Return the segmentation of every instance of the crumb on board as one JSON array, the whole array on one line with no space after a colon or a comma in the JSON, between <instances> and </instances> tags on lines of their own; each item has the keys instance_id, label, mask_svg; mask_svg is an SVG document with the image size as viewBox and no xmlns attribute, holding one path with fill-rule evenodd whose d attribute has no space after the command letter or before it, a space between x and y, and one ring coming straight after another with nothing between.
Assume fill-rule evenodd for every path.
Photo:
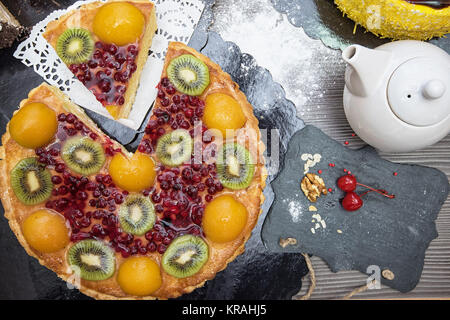
<instances>
[{"instance_id":1,"label":"crumb on board","mask_svg":"<svg viewBox=\"0 0 450 320\"><path fill-rule=\"evenodd\" d=\"M317 210L317 208L315 206L311 205L309 207L309 211L311 211L316 212Z\"/></svg>"},{"instance_id":2,"label":"crumb on board","mask_svg":"<svg viewBox=\"0 0 450 320\"><path fill-rule=\"evenodd\" d=\"M280 238L279 243L279 245L283 248L284 248L289 245L295 245L297 244L297 240L295 238L289 237L287 238Z\"/></svg>"},{"instance_id":3,"label":"crumb on board","mask_svg":"<svg viewBox=\"0 0 450 320\"><path fill-rule=\"evenodd\" d=\"M388 269L386 269L382 271L382 275L385 279L389 280L393 280L395 277L394 273L390 270Z\"/></svg>"},{"instance_id":4,"label":"crumb on board","mask_svg":"<svg viewBox=\"0 0 450 320\"><path fill-rule=\"evenodd\" d=\"M312 215L312 218L311 222L314 223L314 226L310 229L313 234L315 234L315 230L320 228L324 229L326 228L326 224L324 219L319 215L321 214L316 213Z\"/></svg>"},{"instance_id":5,"label":"crumb on board","mask_svg":"<svg viewBox=\"0 0 450 320\"><path fill-rule=\"evenodd\" d=\"M315 165L321 161L321 156L320 154L316 154L312 155L312 154L305 153L301 155L301 160L305 161L304 168L304 174L308 173L310 168L315 166Z\"/></svg>"}]
</instances>

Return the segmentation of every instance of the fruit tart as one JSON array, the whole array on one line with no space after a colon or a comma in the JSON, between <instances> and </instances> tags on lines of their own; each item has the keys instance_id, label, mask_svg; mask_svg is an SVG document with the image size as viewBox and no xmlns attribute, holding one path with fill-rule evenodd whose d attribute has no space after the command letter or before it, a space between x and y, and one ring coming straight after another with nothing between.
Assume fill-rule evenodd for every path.
<instances>
[{"instance_id":1,"label":"fruit tart","mask_svg":"<svg viewBox=\"0 0 450 320\"><path fill-rule=\"evenodd\" d=\"M73 73L96 97L115 119L122 118L127 118L131 110L139 83L141 72L147 59L152 40L157 27L156 22L155 5L147 0L140 0L126 1L110 0L106 2L99 1L86 4L72 11L49 23L43 36L56 51L58 55Z\"/></svg>"},{"instance_id":2,"label":"fruit tart","mask_svg":"<svg viewBox=\"0 0 450 320\"><path fill-rule=\"evenodd\" d=\"M100 131L84 112L56 88L43 84L31 91L7 126L0 150L2 176L0 186L1 199L11 228L26 251L63 279L76 285L84 294L99 299L164 299L177 297L201 286L223 269L242 252L260 214L266 177L263 155L265 147L261 140L257 120L250 105L236 83L212 61L181 43L170 43L154 109L136 153L132 154Z\"/></svg>"},{"instance_id":3,"label":"fruit tart","mask_svg":"<svg viewBox=\"0 0 450 320\"><path fill-rule=\"evenodd\" d=\"M440 37L450 32L450 3L445 0L428 1L408 0L368 0L364 1L356 0L334 0L341 11L351 19L376 35L382 37L391 38L395 40L409 39L422 40L426 40L436 37Z\"/></svg>"}]
</instances>

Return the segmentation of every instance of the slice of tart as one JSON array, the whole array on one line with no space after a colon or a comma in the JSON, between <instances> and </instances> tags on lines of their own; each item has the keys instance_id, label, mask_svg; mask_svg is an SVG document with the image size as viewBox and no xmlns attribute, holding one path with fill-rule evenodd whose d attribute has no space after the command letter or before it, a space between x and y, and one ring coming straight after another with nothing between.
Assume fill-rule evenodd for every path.
<instances>
[{"instance_id":1,"label":"slice of tart","mask_svg":"<svg viewBox=\"0 0 450 320\"><path fill-rule=\"evenodd\" d=\"M371 32L378 36L400 40L405 39L426 40L436 37L441 37L450 32L450 3L444 0L430 1L402 0L368 0L364 1L354 0L334 0L341 11L357 23L361 25Z\"/></svg>"},{"instance_id":2,"label":"slice of tart","mask_svg":"<svg viewBox=\"0 0 450 320\"><path fill-rule=\"evenodd\" d=\"M81 82L90 90L115 119L122 118L127 118L131 110L139 83L141 72L147 59L152 40L157 27L156 22L155 5L147 0L138 0L128 1L110 0L106 2L94 2L83 5L76 9L49 23L43 36L56 51L61 59Z\"/></svg>"},{"instance_id":3,"label":"slice of tart","mask_svg":"<svg viewBox=\"0 0 450 320\"><path fill-rule=\"evenodd\" d=\"M78 286L83 293L98 299L165 299L179 296L201 286L242 252L261 211L266 175L263 156L264 146L252 108L235 82L212 61L181 43L170 43L156 103L144 137L136 153L131 154L100 131L84 112L56 88L43 84L31 91L9 123L0 148L0 168L3 173L0 185L0 196L11 228L26 251L63 279ZM228 135L221 139L222 131Z\"/></svg>"}]
</instances>

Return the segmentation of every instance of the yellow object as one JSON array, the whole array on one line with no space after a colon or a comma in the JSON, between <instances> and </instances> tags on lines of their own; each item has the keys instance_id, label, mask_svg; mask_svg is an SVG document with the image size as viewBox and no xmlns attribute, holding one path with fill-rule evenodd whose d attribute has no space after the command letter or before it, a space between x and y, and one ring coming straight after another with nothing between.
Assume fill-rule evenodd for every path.
<instances>
[{"instance_id":1,"label":"yellow object","mask_svg":"<svg viewBox=\"0 0 450 320\"><path fill-rule=\"evenodd\" d=\"M153 186L156 174L154 160L149 156L138 152L133 155L131 159L126 158L122 153L116 153L112 159L109 168L109 172L115 184L121 188L131 192L138 192Z\"/></svg>"},{"instance_id":2,"label":"yellow object","mask_svg":"<svg viewBox=\"0 0 450 320\"><path fill-rule=\"evenodd\" d=\"M108 105L105 107L107 110L111 115L114 119L118 119L119 114L120 110L120 107L116 105Z\"/></svg>"},{"instance_id":3,"label":"yellow object","mask_svg":"<svg viewBox=\"0 0 450 320\"><path fill-rule=\"evenodd\" d=\"M25 219L22 228L24 236L29 245L36 250L43 253L50 253L58 251L66 247L69 242L69 231L63 218L57 214L46 210L40 210L33 213Z\"/></svg>"},{"instance_id":4,"label":"yellow object","mask_svg":"<svg viewBox=\"0 0 450 320\"><path fill-rule=\"evenodd\" d=\"M441 9L437 9L427 6L410 3L404 0L367 0L363 1L357 0L335 0L336 4L342 12L346 14L348 17L378 36L390 38L397 40L404 39L427 40L436 37L440 37L450 32L450 7Z\"/></svg>"},{"instance_id":5,"label":"yellow object","mask_svg":"<svg viewBox=\"0 0 450 320\"><path fill-rule=\"evenodd\" d=\"M123 46L129 44L138 42L138 41L144 30L145 18L141 11L130 3L124 2L114 2L103 5L98 11L94 18L93 27L94 33L99 37L101 41L108 43L113 43L119 46Z\"/></svg>"},{"instance_id":6,"label":"yellow object","mask_svg":"<svg viewBox=\"0 0 450 320\"><path fill-rule=\"evenodd\" d=\"M132 257L127 259L120 267L118 273L117 280L122 290L128 294L138 296L146 296L155 292L162 285L162 280L159 266L151 258L141 256L139 257Z\"/></svg>"},{"instance_id":7,"label":"yellow object","mask_svg":"<svg viewBox=\"0 0 450 320\"><path fill-rule=\"evenodd\" d=\"M20 145L26 148L34 149L48 144L53 138L57 130L57 120L55 111L42 103L28 103L18 110L13 116L10 122L9 127L10 133L13 139Z\"/></svg>"},{"instance_id":8,"label":"yellow object","mask_svg":"<svg viewBox=\"0 0 450 320\"><path fill-rule=\"evenodd\" d=\"M229 195L224 195L218 197L213 200L206 206L202 224L203 229L207 238L215 242L222 243L228 242L237 238L245 226L247 221L247 210L244 205Z\"/></svg>"},{"instance_id":9,"label":"yellow object","mask_svg":"<svg viewBox=\"0 0 450 320\"><path fill-rule=\"evenodd\" d=\"M206 97L203 119L204 124L210 129L218 129L222 134L224 139L226 136L226 130L231 129L236 130L244 126L246 119L241 107L237 101L229 95L221 93L212 93Z\"/></svg>"}]
</instances>

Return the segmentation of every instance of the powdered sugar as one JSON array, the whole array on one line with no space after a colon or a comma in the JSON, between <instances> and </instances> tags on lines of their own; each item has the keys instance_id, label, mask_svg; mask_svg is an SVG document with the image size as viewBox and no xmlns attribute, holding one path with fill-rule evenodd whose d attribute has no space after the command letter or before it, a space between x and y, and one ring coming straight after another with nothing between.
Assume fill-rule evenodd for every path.
<instances>
[{"instance_id":1,"label":"powdered sugar","mask_svg":"<svg viewBox=\"0 0 450 320\"><path fill-rule=\"evenodd\" d=\"M288 202L288 209L294 223L299 222L300 220L300 216L301 216L303 212L303 208L301 203L299 201L293 200ZM284 200L282 201L286 201L288 200Z\"/></svg>"},{"instance_id":2,"label":"powdered sugar","mask_svg":"<svg viewBox=\"0 0 450 320\"><path fill-rule=\"evenodd\" d=\"M267 68L271 73L275 81L280 83L286 91L286 97L295 103L300 117L306 112L311 112L313 107L319 109L321 105L310 103L310 100L316 99L324 94L321 83L329 70L323 70L322 65L317 63L317 59L328 59L334 56L338 57L340 53L323 46L320 40L314 40L307 37L302 28L298 28L291 25L285 16L277 12L268 1L251 1L227 0L216 4L213 8L215 18L211 30L219 33L225 40L235 42L243 52L251 54L260 66Z\"/></svg>"}]
</instances>

